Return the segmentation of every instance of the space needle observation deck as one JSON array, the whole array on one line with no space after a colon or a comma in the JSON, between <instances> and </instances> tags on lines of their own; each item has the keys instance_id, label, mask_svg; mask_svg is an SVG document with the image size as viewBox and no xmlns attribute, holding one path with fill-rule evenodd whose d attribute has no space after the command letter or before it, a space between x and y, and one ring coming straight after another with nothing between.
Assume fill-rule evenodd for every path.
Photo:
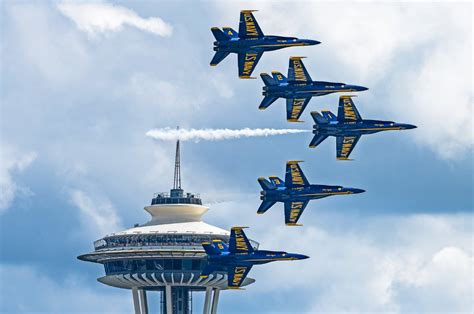
<instances>
[{"instance_id":1,"label":"space needle observation deck","mask_svg":"<svg viewBox=\"0 0 474 314\"><path fill-rule=\"evenodd\" d=\"M205 279L199 277L206 264L206 255L200 243L219 238L228 244L230 232L203 222L202 217L210 208L203 206L199 194L185 193L181 187L180 158L180 142L177 140L173 189L168 193L155 193L150 205L144 208L151 216L151 220L144 224L136 226L130 229L110 234L94 242L94 251L77 257L81 260L103 264L105 269L105 276L98 278L101 283L118 288L131 289L136 314L146 314L150 312L146 294L157 292L162 296L158 306L160 313L173 314L185 314L192 313L192 296L194 292L205 291L204 313L216 313L220 291L227 289L227 272L223 269L214 273ZM246 278L244 285L254 283L254 279ZM258 248L258 243L252 242L253 247Z\"/></svg>"}]
</instances>

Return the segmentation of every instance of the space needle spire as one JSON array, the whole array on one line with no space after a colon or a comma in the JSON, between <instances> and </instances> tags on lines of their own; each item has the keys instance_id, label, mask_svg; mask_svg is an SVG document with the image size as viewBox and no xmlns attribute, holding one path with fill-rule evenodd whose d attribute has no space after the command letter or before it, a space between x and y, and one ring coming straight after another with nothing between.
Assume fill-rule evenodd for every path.
<instances>
[{"instance_id":1,"label":"space needle spire","mask_svg":"<svg viewBox=\"0 0 474 314\"><path fill-rule=\"evenodd\" d=\"M176 145L175 163L174 176L174 180L173 189L181 189L181 182L180 163L180 142L178 138Z\"/></svg>"},{"instance_id":2,"label":"space needle spire","mask_svg":"<svg viewBox=\"0 0 474 314\"><path fill-rule=\"evenodd\" d=\"M175 163L174 172L174 178L173 187L170 192L170 196L180 198L184 196L184 192L181 187L181 182L180 161L180 142L179 137L176 143ZM177 131L179 131L179 127L177 127Z\"/></svg>"}]
</instances>

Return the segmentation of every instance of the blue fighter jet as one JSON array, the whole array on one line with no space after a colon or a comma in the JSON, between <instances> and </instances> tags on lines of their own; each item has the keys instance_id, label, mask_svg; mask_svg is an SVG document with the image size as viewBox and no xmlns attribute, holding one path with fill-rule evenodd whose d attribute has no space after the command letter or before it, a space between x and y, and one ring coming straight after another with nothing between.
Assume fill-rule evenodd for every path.
<instances>
[{"instance_id":1,"label":"blue fighter jet","mask_svg":"<svg viewBox=\"0 0 474 314\"><path fill-rule=\"evenodd\" d=\"M216 52L210 64L212 66L216 66L231 53L238 53L238 67L239 77L244 79L253 78L251 75L259 60L265 51L271 51L294 46L306 46L319 44L320 42L313 40L279 36L268 35L264 35L252 13L256 10L243 10L240 12L239 33L229 27L225 27L221 30L216 27L210 28L216 40L213 49Z\"/></svg>"},{"instance_id":2,"label":"blue fighter jet","mask_svg":"<svg viewBox=\"0 0 474 314\"><path fill-rule=\"evenodd\" d=\"M298 226L297 222L302 214L309 201L313 199L318 199L334 195L355 194L365 192L364 190L355 188L348 188L340 186L320 185L314 185L309 183L298 164L301 161L287 161L286 168L285 182L276 176L269 176L270 182L263 177L257 178L262 188L261 197L262 202L257 212L259 214L263 214L277 202L284 202L285 221L286 225L293 226Z\"/></svg>"},{"instance_id":3,"label":"blue fighter jet","mask_svg":"<svg viewBox=\"0 0 474 314\"><path fill-rule=\"evenodd\" d=\"M263 95L265 96L258 108L263 111L279 98L286 98L287 120L290 122L301 122L299 118L312 97L325 95L337 92L357 92L369 89L363 86L349 85L342 83L319 81L313 81L307 71L301 59L305 57L290 57L289 61L288 78L279 72L273 71L271 76L266 73L262 73L261 77L265 85L263 88Z\"/></svg>"},{"instance_id":4,"label":"blue fighter jet","mask_svg":"<svg viewBox=\"0 0 474 314\"><path fill-rule=\"evenodd\" d=\"M314 148L322 142L329 136L336 136L336 141L337 160L349 160L349 156L353 150L362 135L375 133L390 130L404 130L417 128L416 126L408 124L398 123L392 121L366 120L362 119L358 111L351 98L352 96L341 96L339 100L338 114L337 118L331 111L323 110L322 115L317 112L310 112L315 122L313 133L315 134L313 139L308 147Z\"/></svg>"},{"instance_id":5,"label":"blue fighter jet","mask_svg":"<svg viewBox=\"0 0 474 314\"><path fill-rule=\"evenodd\" d=\"M309 258L308 256L278 251L257 250L253 248L243 230L244 227L232 227L228 246L221 240L214 240L212 242L203 242L202 245L207 255L208 262L201 274L201 278L206 278L215 271L225 269L228 274L228 289L238 289L243 283L253 265L263 264L275 261L297 260Z\"/></svg>"}]
</instances>

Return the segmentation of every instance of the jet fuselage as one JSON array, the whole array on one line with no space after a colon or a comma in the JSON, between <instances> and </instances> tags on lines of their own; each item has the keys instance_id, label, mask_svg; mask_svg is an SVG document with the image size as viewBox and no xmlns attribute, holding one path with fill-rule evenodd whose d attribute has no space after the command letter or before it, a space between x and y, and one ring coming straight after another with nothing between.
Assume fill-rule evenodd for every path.
<instances>
[{"instance_id":1,"label":"jet fuselage","mask_svg":"<svg viewBox=\"0 0 474 314\"><path fill-rule=\"evenodd\" d=\"M368 90L366 87L342 83L321 81L310 81L312 82L298 83L291 83L293 82L281 83L278 85L269 85L263 87L263 95L276 97L289 98L320 96L337 92L355 92Z\"/></svg>"},{"instance_id":2,"label":"jet fuselage","mask_svg":"<svg viewBox=\"0 0 474 314\"><path fill-rule=\"evenodd\" d=\"M365 191L361 189L351 188L346 188L341 186L323 185L311 185L304 187L295 187L291 188L281 187L273 190L269 190L261 191L261 200L282 202L291 201L306 201L314 199L318 199L334 195L352 194L364 192Z\"/></svg>"},{"instance_id":3,"label":"jet fuselage","mask_svg":"<svg viewBox=\"0 0 474 314\"><path fill-rule=\"evenodd\" d=\"M227 251L223 252L219 255L209 255L207 260L211 263L221 265L221 266L234 265L250 264L254 265L259 264L263 264L275 261L296 260L304 259L308 258L308 256L280 251L257 250L247 254L237 253L239 254L233 254Z\"/></svg>"},{"instance_id":4,"label":"jet fuselage","mask_svg":"<svg viewBox=\"0 0 474 314\"><path fill-rule=\"evenodd\" d=\"M299 46L307 46L319 44L320 42L314 40L304 39L300 39L292 37L275 36L270 35L259 38L251 39L231 38L225 41L215 41L213 51L225 51L235 53L244 53L250 50L271 51L280 49L288 47Z\"/></svg>"},{"instance_id":5,"label":"jet fuselage","mask_svg":"<svg viewBox=\"0 0 474 314\"><path fill-rule=\"evenodd\" d=\"M325 134L330 136L353 135L355 136L360 135L371 134L383 131L394 130L403 130L416 128L416 126L408 124L401 123L397 123L392 121L370 120L364 120L360 121L350 122L346 121L342 122L338 121L331 121L326 124L315 124L314 127L313 133Z\"/></svg>"}]
</instances>

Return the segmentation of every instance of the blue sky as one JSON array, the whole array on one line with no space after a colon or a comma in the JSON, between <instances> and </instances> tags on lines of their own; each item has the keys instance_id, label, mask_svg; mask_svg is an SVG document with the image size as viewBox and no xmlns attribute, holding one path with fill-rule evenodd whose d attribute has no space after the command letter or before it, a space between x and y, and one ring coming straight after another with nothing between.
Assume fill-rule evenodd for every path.
<instances>
[{"instance_id":1,"label":"blue sky","mask_svg":"<svg viewBox=\"0 0 474 314\"><path fill-rule=\"evenodd\" d=\"M211 142L185 142L182 147L183 185L187 191L198 192L211 208L204 220L225 229L235 224L252 226L247 233L265 248L298 252L312 257L297 263L275 263L253 269L251 276L258 281L243 293L223 292L220 307L221 312L395 312L473 312L473 247L472 22L472 4L462 3L403 3L235 2L97 2L73 6L65 2L5 2L1 6L1 108L0 219L1 223L0 306L1 312L131 312L131 292L107 287L94 280L103 274L102 266L77 261L75 256L93 250L92 242L108 232L120 230L149 219L142 207L148 204L154 192L168 190L172 182L174 143L153 140L144 135L149 129L179 126L186 128L312 128L310 110L337 109L338 94L312 99L304 115L305 124L291 125L286 122L282 99L263 112L259 111L262 81L237 79L236 56L230 56L217 67L208 67L213 54L210 26L237 26L239 9L260 9L256 16L264 33L312 38L323 42L318 46L288 49L265 54L254 72L287 71L289 55L302 55L313 79L340 81L370 87L354 100L363 117L416 124L419 129L403 132L391 132L363 137L352 155L354 162L335 161L335 140L329 139L316 149L308 149L311 133ZM282 206L276 206L263 216L255 215L259 202L257 176L284 175L284 163L292 158L306 161L301 165L310 182L358 187L368 191L362 194L312 201L302 217L303 228L284 227Z\"/></svg>"}]
</instances>

